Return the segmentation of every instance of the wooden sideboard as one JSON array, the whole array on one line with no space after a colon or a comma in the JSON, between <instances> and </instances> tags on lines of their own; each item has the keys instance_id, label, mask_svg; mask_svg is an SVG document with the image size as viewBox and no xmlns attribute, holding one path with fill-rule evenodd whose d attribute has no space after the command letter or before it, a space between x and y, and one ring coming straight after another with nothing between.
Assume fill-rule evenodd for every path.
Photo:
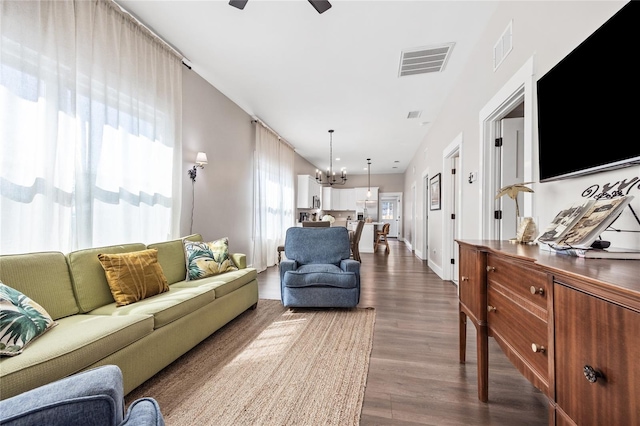
<instances>
[{"instance_id":1,"label":"wooden sideboard","mask_svg":"<svg viewBox=\"0 0 640 426\"><path fill-rule=\"evenodd\" d=\"M493 337L511 362L530 382L549 398L549 425L640 425L640 260L584 259L547 252L534 245L513 244L507 241L477 240L457 240L459 248L460 363L466 360L467 320L473 321L477 334L478 399L488 402L488 338Z\"/></svg>"}]
</instances>

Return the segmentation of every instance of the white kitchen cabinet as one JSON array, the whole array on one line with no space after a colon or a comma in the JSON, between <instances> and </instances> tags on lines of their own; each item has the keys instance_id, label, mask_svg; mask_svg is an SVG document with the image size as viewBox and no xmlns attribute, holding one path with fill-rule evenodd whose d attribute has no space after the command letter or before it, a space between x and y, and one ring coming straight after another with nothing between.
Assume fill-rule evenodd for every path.
<instances>
[{"instance_id":1,"label":"white kitchen cabinet","mask_svg":"<svg viewBox=\"0 0 640 426\"><path fill-rule=\"evenodd\" d=\"M309 175L298 175L297 207L297 208L308 209L321 208L320 201L322 197L322 186L315 181L315 178Z\"/></svg>"},{"instance_id":2,"label":"white kitchen cabinet","mask_svg":"<svg viewBox=\"0 0 640 426\"><path fill-rule=\"evenodd\" d=\"M371 192L371 196L367 198L367 193L369 189L368 187L356 187L355 192L356 202L370 201L372 200L377 202L378 198L378 187L370 187Z\"/></svg>"},{"instance_id":3,"label":"white kitchen cabinet","mask_svg":"<svg viewBox=\"0 0 640 426\"><path fill-rule=\"evenodd\" d=\"M333 188L331 187L322 187L322 209L326 211L329 210L334 210L333 193Z\"/></svg>"},{"instance_id":4,"label":"white kitchen cabinet","mask_svg":"<svg viewBox=\"0 0 640 426\"><path fill-rule=\"evenodd\" d=\"M322 192L323 196L322 201L322 209L329 211L347 211L356 209L355 194L355 188L345 188L323 187Z\"/></svg>"},{"instance_id":5,"label":"white kitchen cabinet","mask_svg":"<svg viewBox=\"0 0 640 426\"><path fill-rule=\"evenodd\" d=\"M347 211L356 211L356 199L355 188L346 188L339 190L340 198L340 210Z\"/></svg>"}]
</instances>

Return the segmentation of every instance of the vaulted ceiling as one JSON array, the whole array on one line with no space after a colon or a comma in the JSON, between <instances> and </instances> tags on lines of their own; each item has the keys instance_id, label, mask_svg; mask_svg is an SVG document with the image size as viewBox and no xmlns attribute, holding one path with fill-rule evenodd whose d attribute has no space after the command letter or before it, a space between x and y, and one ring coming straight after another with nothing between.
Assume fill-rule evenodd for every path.
<instances>
[{"instance_id":1,"label":"vaulted ceiling","mask_svg":"<svg viewBox=\"0 0 640 426\"><path fill-rule=\"evenodd\" d=\"M329 129L334 129L333 140L334 171L345 167L350 174L366 174L367 158L371 158L371 173L403 173L440 110L496 6L497 1L403 1L333 0L331 8L320 15L307 0L270 1L266 0L249 0L242 11L223 0L116 0L120 4L184 55L195 71L249 114L259 118L293 146L299 154L317 167L325 170L329 164ZM400 75L402 55L409 65L425 61L441 62L439 71L423 65L410 66L408 75ZM416 51L429 51L427 55L412 53Z\"/></svg>"}]
</instances>

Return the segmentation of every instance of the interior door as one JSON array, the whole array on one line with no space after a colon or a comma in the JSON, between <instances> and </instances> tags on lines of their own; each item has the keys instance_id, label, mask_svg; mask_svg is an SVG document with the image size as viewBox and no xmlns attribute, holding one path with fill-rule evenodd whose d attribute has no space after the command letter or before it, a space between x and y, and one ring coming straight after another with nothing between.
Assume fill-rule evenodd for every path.
<instances>
[{"instance_id":1,"label":"interior door","mask_svg":"<svg viewBox=\"0 0 640 426\"><path fill-rule=\"evenodd\" d=\"M385 223L389 223L389 237L398 238L398 232L399 212L398 205L399 203L397 195L396 197L385 198L381 199L381 222Z\"/></svg>"},{"instance_id":2,"label":"interior door","mask_svg":"<svg viewBox=\"0 0 640 426\"><path fill-rule=\"evenodd\" d=\"M505 118L500 121L500 136L502 139L502 145L498 147L501 167L500 173L499 186L496 190L496 195L500 188L505 186L524 182L524 119L519 117L517 118ZM502 218L500 221L500 239L504 240L515 238L517 225L516 220L516 202L507 196L503 196L499 201L500 209L502 212ZM518 204L521 210L523 203L523 194L519 192L518 199ZM524 213L520 210L520 214Z\"/></svg>"}]
</instances>

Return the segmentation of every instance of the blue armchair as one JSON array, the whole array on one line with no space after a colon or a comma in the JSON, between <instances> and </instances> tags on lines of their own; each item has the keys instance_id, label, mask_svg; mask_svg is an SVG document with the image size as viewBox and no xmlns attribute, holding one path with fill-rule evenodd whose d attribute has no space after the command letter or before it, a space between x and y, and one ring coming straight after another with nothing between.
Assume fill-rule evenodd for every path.
<instances>
[{"instance_id":1,"label":"blue armchair","mask_svg":"<svg viewBox=\"0 0 640 426\"><path fill-rule=\"evenodd\" d=\"M122 373L118 366L106 365L82 372L0 401L0 424L4 426L33 426L37 425L58 426L115 426L120 425L135 426L139 425L152 426L164 426L164 421L157 402L152 398L141 398L131 402L125 417Z\"/></svg>"},{"instance_id":2,"label":"blue armchair","mask_svg":"<svg viewBox=\"0 0 640 426\"><path fill-rule=\"evenodd\" d=\"M286 259L280 263L281 296L284 307L336 307L343 308L354 307L359 303L360 291L360 262L350 259L350 243L348 230L344 227L315 228L294 227L287 229L284 246Z\"/></svg>"}]
</instances>

